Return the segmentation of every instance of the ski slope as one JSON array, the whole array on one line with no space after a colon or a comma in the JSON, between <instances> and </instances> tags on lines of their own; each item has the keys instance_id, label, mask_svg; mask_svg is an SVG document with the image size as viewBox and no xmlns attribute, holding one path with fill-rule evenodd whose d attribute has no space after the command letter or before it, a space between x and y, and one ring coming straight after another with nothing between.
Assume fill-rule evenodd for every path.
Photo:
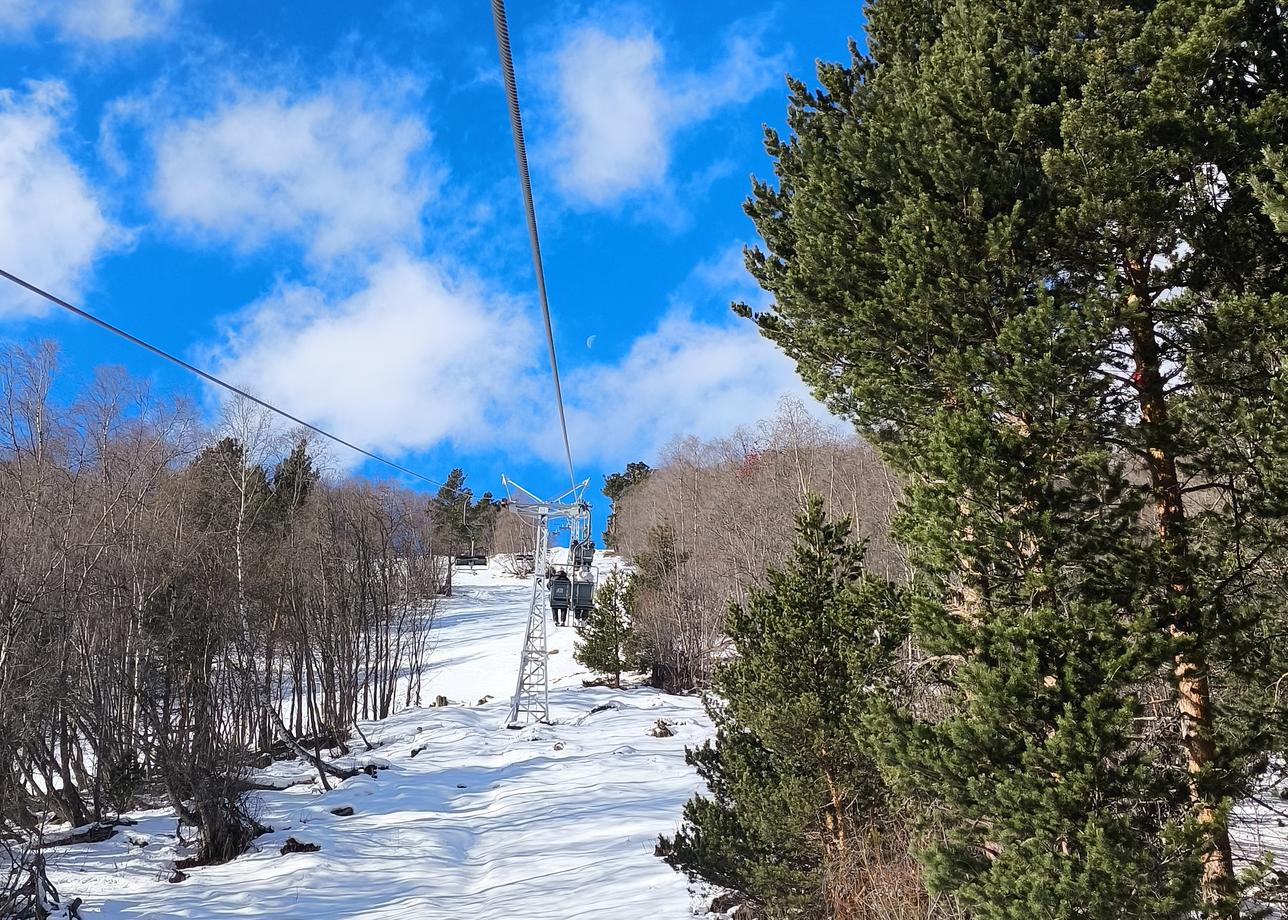
<instances>
[{"instance_id":1,"label":"ski slope","mask_svg":"<svg viewBox=\"0 0 1288 920\"><path fill-rule=\"evenodd\" d=\"M701 783L684 761L684 748L708 737L712 729L699 700L640 688L619 691L581 686L587 675L573 659L574 630L550 628L551 724L508 731L504 726L515 679L531 584L490 571L457 575L455 596L440 605L425 699L444 694L450 705L408 710L362 727L377 749L359 757L383 767L375 778L360 774L326 794L314 784L262 794L259 819L275 830L255 841L250 852L226 865L195 868L177 885L168 881L174 859L191 854L175 839L176 822L168 809L131 815L138 823L104 842L49 850L50 876L65 900L82 897L84 918L298 918L302 920L372 920L416 918L682 918L704 913L704 899L652 853L657 834L674 830L683 804ZM290 837L322 847L318 852L279 854L282 844ZM282 778L306 772L299 764L283 761L267 771ZM674 735L657 739L648 732L661 719ZM354 808L352 817L331 814L345 805Z\"/></svg>"}]
</instances>

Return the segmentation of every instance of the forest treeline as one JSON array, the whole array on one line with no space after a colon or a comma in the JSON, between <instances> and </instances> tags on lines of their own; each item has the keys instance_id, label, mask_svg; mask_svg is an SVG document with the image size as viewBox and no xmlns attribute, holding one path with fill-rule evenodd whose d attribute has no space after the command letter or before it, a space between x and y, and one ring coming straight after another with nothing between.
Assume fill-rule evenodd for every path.
<instances>
[{"instance_id":1,"label":"forest treeline","mask_svg":"<svg viewBox=\"0 0 1288 920\"><path fill-rule=\"evenodd\" d=\"M469 539L489 539L496 503L452 490L464 484L459 470L437 496L322 473L309 440L279 434L261 409L240 401L226 405L221 423L209 429L191 404L154 397L145 385L109 368L75 393L57 376L54 349L46 345L0 351L0 843L11 852L15 874L25 865L21 851L50 822L81 826L109 819L141 802L169 803L199 842L198 861L224 860L240 852L258 829L247 800L247 768L258 755L290 749L306 755L345 745L357 720L382 718L398 708L420 704L435 598L447 588L446 555L467 548Z\"/></svg>"}]
</instances>

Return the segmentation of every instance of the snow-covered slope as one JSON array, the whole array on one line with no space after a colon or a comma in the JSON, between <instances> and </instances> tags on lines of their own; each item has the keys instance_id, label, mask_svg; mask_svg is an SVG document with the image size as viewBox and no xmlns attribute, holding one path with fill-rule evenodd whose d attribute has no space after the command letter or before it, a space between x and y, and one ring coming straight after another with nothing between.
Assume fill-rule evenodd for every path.
<instances>
[{"instance_id":1,"label":"snow-covered slope","mask_svg":"<svg viewBox=\"0 0 1288 920\"><path fill-rule=\"evenodd\" d=\"M444 694L450 706L409 710L362 728L378 748L369 756L384 768L375 779L362 774L324 795L316 785L263 794L260 820L275 831L256 840L251 852L226 865L193 869L182 883L167 882L174 859L188 853L176 845L174 817L163 811L132 815L139 823L104 842L50 851L51 878L65 898L82 897L84 917L255 917L375 920L379 918L680 918L692 915L697 904L684 879L652 855L656 836L675 828L683 803L700 783L684 762L684 747L706 738L711 729L699 701L641 689L584 688L585 673L572 658L574 630L550 628L551 724L510 731L504 728L528 603L529 583L490 572L458 575L456 595L440 606L427 699ZM281 845L288 837L322 846L318 852L280 854ZM666 720L675 735L658 739L648 733L658 720ZM288 762L273 769L280 774L302 771ZM352 816L334 816L332 810L352 806Z\"/></svg>"}]
</instances>

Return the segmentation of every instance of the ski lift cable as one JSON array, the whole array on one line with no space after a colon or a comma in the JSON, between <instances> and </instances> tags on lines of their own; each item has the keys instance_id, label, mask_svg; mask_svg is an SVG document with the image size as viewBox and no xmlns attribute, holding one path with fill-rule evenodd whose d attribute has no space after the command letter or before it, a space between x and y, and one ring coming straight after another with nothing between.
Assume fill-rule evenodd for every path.
<instances>
[{"instance_id":1,"label":"ski lift cable","mask_svg":"<svg viewBox=\"0 0 1288 920\"><path fill-rule=\"evenodd\" d=\"M576 488L576 482L557 360L534 206L518 96L505 9L504 0L492 0L492 14L508 104L515 156L523 198L539 300L542 311L555 395L570 481Z\"/></svg>"},{"instance_id":2,"label":"ski lift cable","mask_svg":"<svg viewBox=\"0 0 1288 920\"><path fill-rule=\"evenodd\" d=\"M452 488L441 482L381 456L282 409L257 396L154 345L97 316L50 293L14 274L0 268L0 276L57 306L72 313L129 342L201 378L266 409L317 434L401 473L429 484L463 494L466 490Z\"/></svg>"}]
</instances>

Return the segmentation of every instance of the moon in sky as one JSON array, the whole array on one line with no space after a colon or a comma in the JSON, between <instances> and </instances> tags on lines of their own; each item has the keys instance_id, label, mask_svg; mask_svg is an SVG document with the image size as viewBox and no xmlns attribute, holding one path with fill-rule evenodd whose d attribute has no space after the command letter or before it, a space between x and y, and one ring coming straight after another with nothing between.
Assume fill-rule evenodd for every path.
<instances>
[{"instance_id":1,"label":"moon in sky","mask_svg":"<svg viewBox=\"0 0 1288 920\"><path fill-rule=\"evenodd\" d=\"M594 344L597 337L594 333L586 339L586 348L592 348Z\"/></svg>"}]
</instances>

